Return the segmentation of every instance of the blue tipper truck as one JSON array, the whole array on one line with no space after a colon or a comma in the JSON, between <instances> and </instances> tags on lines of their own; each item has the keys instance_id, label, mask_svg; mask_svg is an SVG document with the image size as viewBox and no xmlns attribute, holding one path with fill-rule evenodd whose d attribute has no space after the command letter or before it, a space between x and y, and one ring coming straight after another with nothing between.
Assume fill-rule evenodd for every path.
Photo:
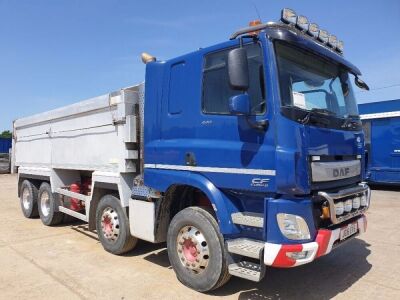
<instances>
[{"instance_id":1,"label":"blue tipper truck","mask_svg":"<svg viewBox=\"0 0 400 300\"><path fill-rule=\"evenodd\" d=\"M157 243L166 241L170 262L179 280L188 287L203 292L215 289L226 283L232 275L255 281L263 279L266 266L285 268L303 265L331 252L336 246L366 231L366 213L370 202L370 190L364 182L364 136L351 81L364 90L369 88L360 78L360 70L343 57L343 42L290 9L283 9L280 22L256 23L234 33L228 41L162 62L148 54L143 54L142 59L146 64L145 83L58 109L14 121L15 163L18 168L19 197L24 215L29 218L39 215L45 225L60 224L64 213L88 222L89 229L96 229L102 246L111 253L121 254L133 249L138 238Z\"/></svg>"},{"instance_id":2,"label":"blue tipper truck","mask_svg":"<svg viewBox=\"0 0 400 300\"><path fill-rule=\"evenodd\" d=\"M395 185L400 185L400 99L392 100L360 104L359 107L360 115L364 127L366 150L366 179L371 183Z\"/></svg>"}]
</instances>

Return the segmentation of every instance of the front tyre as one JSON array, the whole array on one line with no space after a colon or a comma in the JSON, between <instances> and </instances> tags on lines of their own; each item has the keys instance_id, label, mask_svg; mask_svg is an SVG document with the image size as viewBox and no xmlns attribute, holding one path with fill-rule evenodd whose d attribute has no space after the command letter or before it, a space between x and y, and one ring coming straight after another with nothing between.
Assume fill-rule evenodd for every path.
<instances>
[{"instance_id":1,"label":"front tyre","mask_svg":"<svg viewBox=\"0 0 400 300\"><path fill-rule=\"evenodd\" d=\"M207 211L199 207L188 207L175 215L170 224L168 234L167 246L169 259L179 281L191 288L200 292L206 292L217 288L223 285L229 280L230 276L228 272L227 260L224 248L224 242L217 223L213 216Z\"/></svg>"},{"instance_id":2,"label":"front tyre","mask_svg":"<svg viewBox=\"0 0 400 300\"><path fill-rule=\"evenodd\" d=\"M109 252L118 255L125 253L133 249L137 243L137 238L130 235L129 221L126 212L122 207L119 199L111 195L106 195L101 198L96 210L96 226L98 235L104 249Z\"/></svg>"}]
</instances>

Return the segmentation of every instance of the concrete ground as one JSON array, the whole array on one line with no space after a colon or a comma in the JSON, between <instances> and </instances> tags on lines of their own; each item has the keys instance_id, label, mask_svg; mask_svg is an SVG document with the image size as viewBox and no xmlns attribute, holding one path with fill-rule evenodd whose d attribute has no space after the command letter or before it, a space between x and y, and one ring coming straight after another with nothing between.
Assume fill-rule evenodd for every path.
<instances>
[{"instance_id":1,"label":"concrete ground","mask_svg":"<svg viewBox=\"0 0 400 300\"><path fill-rule=\"evenodd\" d=\"M206 295L190 290L178 282L169 263L165 245L153 245L149 243L140 242L135 250L124 256L114 256L104 251L95 233L89 232L86 225L82 223L71 223L53 227L45 227L39 219L25 219L20 210L16 189L17 177L12 175L0 175L0 202L2 206L0 213L0 280L0 299L191 299L216 298L239 299L366 299L400 299L400 191L373 190L372 195L372 204L368 214L368 229L366 234L349 242L328 255L310 264L291 269L276 269L268 268L264 280L258 284L235 277L224 287Z\"/></svg>"}]
</instances>

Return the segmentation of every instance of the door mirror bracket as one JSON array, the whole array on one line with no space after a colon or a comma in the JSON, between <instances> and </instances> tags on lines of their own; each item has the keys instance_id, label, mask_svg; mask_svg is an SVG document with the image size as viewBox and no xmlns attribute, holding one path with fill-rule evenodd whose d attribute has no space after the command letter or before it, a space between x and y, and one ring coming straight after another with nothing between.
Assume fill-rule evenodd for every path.
<instances>
[{"instance_id":1,"label":"door mirror bracket","mask_svg":"<svg viewBox=\"0 0 400 300\"><path fill-rule=\"evenodd\" d=\"M362 89L369 91L370 89L368 85L362 80L357 76L356 75L354 81L356 85L356 86Z\"/></svg>"}]
</instances>

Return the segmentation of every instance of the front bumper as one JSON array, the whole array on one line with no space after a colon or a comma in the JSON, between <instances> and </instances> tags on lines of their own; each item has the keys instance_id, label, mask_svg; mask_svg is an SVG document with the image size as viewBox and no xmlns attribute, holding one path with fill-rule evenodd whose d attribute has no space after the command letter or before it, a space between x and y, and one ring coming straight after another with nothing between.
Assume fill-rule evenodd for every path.
<instances>
[{"instance_id":1,"label":"front bumper","mask_svg":"<svg viewBox=\"0 0 400 300\"><path fill-rule=\"evenodd\" d=\"M264 264L269 266L276 267L287 268L302 265L310 262L319 257L330 253L333 248L340 245L345 241L361 234L365 232L367 227L367 218L363 215L357 219L358 227L358 232L345 240L340 242L340 233L341 227L333 230L322 229L318 230L316 238L314 242L312 242L301 244L281 244L265 243L264 252ZM307 252L304 258L294 259L288 256L291 253L299 253L302 252Z\"/></svg>"}]
</instances>

